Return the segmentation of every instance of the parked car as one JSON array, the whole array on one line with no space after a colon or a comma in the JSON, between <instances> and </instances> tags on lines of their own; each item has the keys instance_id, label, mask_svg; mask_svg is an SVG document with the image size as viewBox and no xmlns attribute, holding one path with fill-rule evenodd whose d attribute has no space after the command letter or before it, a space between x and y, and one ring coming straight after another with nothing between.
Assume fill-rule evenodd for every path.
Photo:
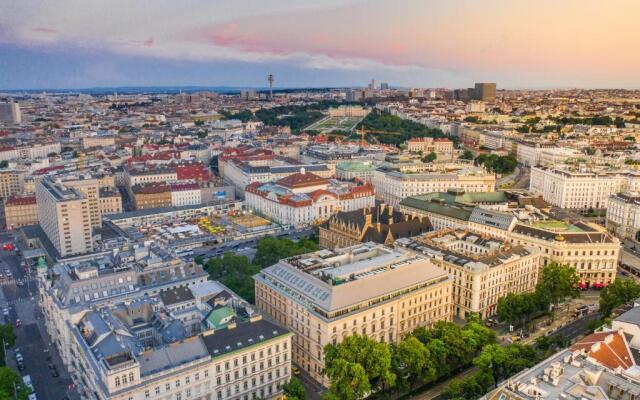
<instances>
[{"instance_id":1,"label":"parked car","mask_svg":"<svg viewBox=\"0 0 640 400\"><path fill-rule=\"evenodd\" d=\"M2 246L2 250L7 251L13 251L15 250L15 246L11 243L4 243Z\"/></svg>"}]
</instances>

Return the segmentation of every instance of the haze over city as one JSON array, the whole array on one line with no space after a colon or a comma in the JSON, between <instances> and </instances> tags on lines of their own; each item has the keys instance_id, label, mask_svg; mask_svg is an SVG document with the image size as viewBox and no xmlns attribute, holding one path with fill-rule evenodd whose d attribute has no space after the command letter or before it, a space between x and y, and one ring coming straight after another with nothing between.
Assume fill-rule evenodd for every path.
<instances>
[{"instance_id":1,"label":"haze over city","mask_svg":"<svg viewBox=\"0 0 640 400\"><path fill-rule=\"evenodd\" d=\"M213 85L263 87L265 74L271 72L278 76L276 87L338 87L360 85L372 77L400 86L463 87L470 81L499 81L502 88L637 88L640 53L638 49L640 3L633 0L610 2L591 0L542 1L472 0L438 1L433 0L369 1L358 0L294 1L207 1L201 0L175 1L4 1L0 3L0 89L81 88L103 86Z\"/></svg>"}]
</instances>

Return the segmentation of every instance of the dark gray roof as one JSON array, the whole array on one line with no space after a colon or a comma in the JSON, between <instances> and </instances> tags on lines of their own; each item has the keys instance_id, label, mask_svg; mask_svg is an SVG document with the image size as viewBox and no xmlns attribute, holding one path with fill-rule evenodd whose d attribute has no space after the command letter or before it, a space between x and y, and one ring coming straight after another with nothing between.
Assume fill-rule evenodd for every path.
<instances>
[{"instance_id":1,"label":"dark gray roof","mask_svg":"<svg viewBox=\"0 0 640 400\"><path fill-rule=\"evenodd\" d=\"M212 334L206 335L202 337L206 347L212 357L217 357L221 355L258 344L265 341L285 335L289 333L286 329L265 320L245 323L239 323L235 328L218 330Z\"/></svg>"},{"instance_id":2,"label":"dark gray roof","mask_svg":"<svg viewBox=\"0 0 640 400\"><path fill-rule=\"evenodd\" d=\"M189 288L184 286L180 286L175 288L160 291L159 294L161 298L164 305L169 306L180 303L194 300L194 296Z\"/></svg>"}]
</instances>

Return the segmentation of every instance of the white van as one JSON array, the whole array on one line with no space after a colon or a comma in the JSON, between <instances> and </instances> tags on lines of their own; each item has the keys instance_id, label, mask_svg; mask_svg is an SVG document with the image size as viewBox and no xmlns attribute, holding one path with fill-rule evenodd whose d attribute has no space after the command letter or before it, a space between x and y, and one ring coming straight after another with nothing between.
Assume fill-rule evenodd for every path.
<instances>
[{"instance_id":1,"label":"white van","mask_svg":"<svg viewBox=\"0 0 640 400\"><path fill-rule=\"evenodd\" d=\"M22 378L25 385L29 390L30 394L34 392L34 389L30 375L24 375L23 378Z\"/></svg>"}]
</instances>

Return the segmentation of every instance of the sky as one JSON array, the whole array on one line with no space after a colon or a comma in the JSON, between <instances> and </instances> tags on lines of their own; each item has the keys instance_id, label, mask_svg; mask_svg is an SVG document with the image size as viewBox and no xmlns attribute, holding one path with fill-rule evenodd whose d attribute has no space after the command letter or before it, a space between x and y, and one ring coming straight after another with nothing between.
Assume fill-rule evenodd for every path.
<instances>
[{"instance_id":1,"label":"sky","mask_svg":"<svg viewBox=\"0 0 640 400\"><path fill-rule=\"evenodd\" d=\"M640 0L249 0L0 0L0 89L50 89L129 86L230 86L263 87L270 72L275 76L274 87L325 87L364 86L372 79L403 87L470 87L475 82L496 82L499 88L640 88Z\"/></svg>"}]
</instances>

